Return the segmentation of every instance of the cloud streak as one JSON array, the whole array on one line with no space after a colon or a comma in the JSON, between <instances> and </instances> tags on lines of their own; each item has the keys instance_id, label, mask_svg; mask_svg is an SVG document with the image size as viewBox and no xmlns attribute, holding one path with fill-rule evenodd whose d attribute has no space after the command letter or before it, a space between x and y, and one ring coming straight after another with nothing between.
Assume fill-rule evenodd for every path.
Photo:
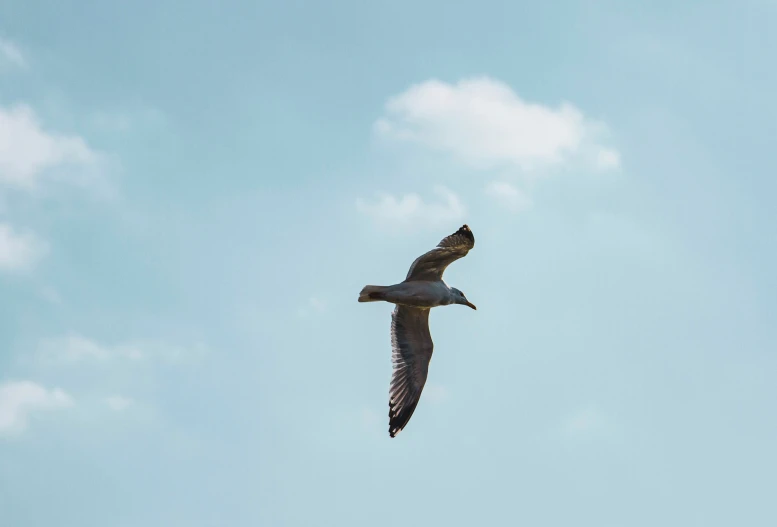
<instances>
[{"instance_id":1,"label":"cloud streak","mask_svg":"<svg viewBox=\"0 0 777 527\"><path fill-rule=\"evenodd\" d=\"M45 339L40 342L37 358L44 363L72 363L122 361L139 362L153 360L175 363L179 363L198 358L207 352L206 348L202 345L195 345L187 347L179 346L156 340L140 340L111 345L102 344L75 332L71 332L61 337Z\"/></svg>"},{"instance_id":2,"label":"cloud streak","mask_svg":"<svg viewBox=\"0 0 777 527\"><path fill-rule=\"evenodd\" d=\"M463 218L466 212L466 208L458 196L451 190L441 185L433 189L438 199L434 201L426 201L419 195L415 193L410 193L398 198L390 194L384 193L379 194L376 200L370 201L359 198L356 204L359 211L369 217L381 226L394 229L400 229L413 225L422 225L433 227L444 225L459 221Z\"/></svg>"},{"instance_id":3,"label":"cloud streak","mask_svg":"<svg viewBox=\"0 0 777 527\"><path fill-rule=\"evenodd\" d=\"M43 174L53 169L74 166L82 168L96 167L99 163L100 157L80 136L58 134L44 130L32 108L24 104L18 104L8 108L0 107L0 185L29 191L36 189ZM84 183L83 174L69 175L70 183Z\"/></svg>"},{"instance_id":4,"label":"cloud streak","mask_svg":"<svg viewBox=\"0 0 777 527\"><path fill-rule=\"evenodd\" d=\"M519 212L529 209L532 205L531 199L526 193L509 183L502 181L493 181L486 188L486 194L496 200L509 210L513 212Z\"/></svg>"},{"instance_id":5,"label":"cloud streak","mask_svg":"<svg viewBox=\"0 0 777 527\"><path fill-rule=\"evenodd\" d=\"M21 434L28 428L31 415L41 412L63 409L73 406L74 402L70 395L59 389L48 389L32 381L11 381L0 384L0 436L4 435L8 436Z\"/></svg>"},{"instance_id":6,"label":"cloud streak","mask_svg":"<svg viewBox=\"0 0 777 527\"><path fill-rule=\"evenodd\" d=\"M105 402L110 409L116 412L120 412L125 410L129 408L134 405L134 401L130 398L125 397L120 395L114 395L106 398Z\"/></svg>"},{"instance_id":7,"label":"cloud streak","mask_svg":"<svg viewBox=\"0 0 777 527\"><path fill-rule=\"evenodd\" d=\"M48 247L46 243L30 232L20 232L16 230L10 225L6 223L0 222L0 271L11 272L25 271L31 269L48 251Z\"/></svg>"},{"instance_id":8,"label":"cloud streak","mask_svg":"<svg viewBox=\"0 0 777 527\"><path fill-rule=\"evenodd\" d=\"M17 67L23 68L27 68L27 62L21 50L12 42L6 39L0 38L0 59L4 62L11 64Z\"/></svg>"}]
</instances>

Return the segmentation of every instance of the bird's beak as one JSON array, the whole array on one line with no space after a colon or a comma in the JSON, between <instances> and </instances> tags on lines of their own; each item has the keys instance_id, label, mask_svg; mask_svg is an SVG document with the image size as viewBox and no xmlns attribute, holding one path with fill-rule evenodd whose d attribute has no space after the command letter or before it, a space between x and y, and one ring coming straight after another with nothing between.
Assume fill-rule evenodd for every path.
<instances>
[{"instance_id":1,"label":"bird's beak","mask_svg":"<svg viewBox=\"0 0 777 527\"><path fill-rule=\"evenodd\" d=\"M474 310L477 310L476 306L468 301L466 301L465 304L466 305Z\"/></svg>"}]
</instances>

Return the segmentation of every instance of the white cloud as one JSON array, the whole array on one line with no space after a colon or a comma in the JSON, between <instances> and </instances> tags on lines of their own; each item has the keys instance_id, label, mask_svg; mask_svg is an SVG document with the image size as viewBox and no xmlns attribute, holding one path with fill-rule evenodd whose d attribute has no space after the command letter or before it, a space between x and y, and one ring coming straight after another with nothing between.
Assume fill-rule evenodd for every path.
<instances>
[{"instance_id":1,"label":"white cloud","mask_svg":"<svg viewBox=\"0 0 777 527\"><path fill-rule=\"evenodd\" d=\"M12 435L22 433L28 426L30 415L37 412L55 410L69 407L74 404L73 399L65 392L59 389L50 390L30 381L11 381L0 384L0 435Z\"/></svg>"},{"instance_id":2,"label":"white cloud","mask_svg":"<svg viewBox=\"0 0 777 527\"><path fill-rule=\"evenodd\" d=\"M50 169L67 166L92 167L97 166L100 156L88 146L81 137L52 133L44 130L33 110L27 105L20 104L7 108L0 107L0 183L11 187L29 190L35 188L41 175ZM76 183L91 183L88 179L84 180L84 173L77 176L70 174L70 179Z\"/></svg>"},{"instance_id":3,"label":"white cloud","mask_svg":"<svg viewBox=\"0 0 777 527\"><path fill-rule=\"evenodd\" d=\"M6 223L0 223L0 271L21 271L30 269L42 257L47 253L47 244L30 232L17 232L13 227Z\"/></svg>"},{"instance_id":4,"label":"white cloud","mask_svg":"<svg viewBox=\"0 0 777 527\"><path fill-rule=\"evenodd\" d=\"M87 338L75 333L70 333L62 338L43 340L41 347L41 351L44 356L49 359L57 359L68 362L76 362L84 360L94 360L103 361L108 359L112 355L112 351Z\"/></svg>"},{"instance_id":5,"label":"white cloud","mask_svg":"<svg viewBox=\"0 0 777 527\"><path fill-rule=\"evenodd\" d=\"M134 401L130 398L118 395L112 395L114 396L107 397L105 401L111 410L119 412L124 410L128 408L134 404Z\"/></svg>"},{"instance_id":6,"label":"white cloud","mask_svg":"<svg viewBox=\"0 0 777 527\"><path fill-rule=\"evenodd\" d=\"M575 106L565 102L555 108L522 100L507 84L486 77L462 80L454 85L432 79L414 86L387 101L384 116L375 123L375 133L390 139L417 144L438 151L447 153L477 168L486 169L512 167L527 171L549 167L566 165L574 161L591 162L596 169L612 169L620 165L616 150L599 145L599 138L607 132L604 124L587 119Z\"/></svg>"},{"instance_id":7,"label":"white cloud","mask_svg":"<svg viewBox=\"0 0 777 527\"><path fill-rule=\"evenodd\" d=\"M596 158L595 162L597 167L603 170L614 169L620 167L620 154L616 150L608 148L600 148L596 154Z\"/></svg>"},{"instance_id":8,"label":"white cloud","mask_svg":"<svg viewBox=\"0 0 777 527\"><path fill-rule=\"evenodd\" d=\"M532 203L531 199L526 193L509 183L502 181L495 181L488 184L486 188L486 193L511 211L516 212L522 211L531 207Z\"/></svg>"},{"instance_id":9,"label":"white cloud","mask_svg":"<svg viewBox=\"0 0 777 527\"><path fill-rule=\"evenodd\" d=\"M54 133L44 130L32 108L24 104L18 104L7 108L0 106L0 192L3 187L26 191L37 190L41 179L45 176L50 180L65 180L71 184L88 187L99 195L109 196L111 190L101 176L98 170L104 167L105 158L91 149L81 137ZM6 223L0 222L0 271L14 271L27 270L48 252L48 244L29 232L19 232ZM14 47L6 41L0 40L0 55L14 57ZM0 193L0 209L5 208L6 198ZM79 170L69 170L75 167Z\"/></svg>"},{"instance_id":10,"label":"white cloud","mask_svg":"<svg viewBox=\"0 0 777 527\"><path fill-rule=\"evenodd\" d=\"M6 62L18 67L26 67L27 63L20 49L12 42L6 39L0 38L0 62Z\"/></svg>"},{"instance_id":11,"label":"white cloud","mask_svg":"<svg viewBox=\"0 0 777 527\"><path fill-rule=\"evenodd\" d=\"M357 202L357 207L359 211L369 216L378 223L391 227L404 227L410 225L422 225L432 227L449 224L460 220L465 216L466 208L455 193L445 187L439 186L434 189L439 199L432 202L426 202L417 194L413 193L405 195L398 199L392 195L383 193L379 195L377 201L369 202L360 198Z\"/></svg>"},{"instance_id":12,"label":"white cloud","mask_svg":"<svg viewBox=\"0 0 777 527\"><path fill-rule=\"evenodd\" d=\"M199 344L186 347L179 346L156 340L141 340L111 345L102 344L74 332L71 332L62 337L41 340L39 348L38 358L44 362L64 362L68 363L88 361L102 362L120 360L130 361L159 360L175 363L197 358L206 353L205 347Z\"/></svg>"}]
</instances>

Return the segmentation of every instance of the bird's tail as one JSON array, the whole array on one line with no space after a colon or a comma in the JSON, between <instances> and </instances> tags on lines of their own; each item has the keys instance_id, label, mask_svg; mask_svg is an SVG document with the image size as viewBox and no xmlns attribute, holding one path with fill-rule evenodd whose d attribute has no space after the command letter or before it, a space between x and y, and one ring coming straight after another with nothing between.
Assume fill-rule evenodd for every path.
<instances>
[{"instance_id":1,"label":"bird's tail","mask_svg":"<svg viewBox=\"0 0 777 527\"><path fill-rule=\"evenodd\" d=\"M380 301L384 299L384 294L388 287L382 286L366 285L361 291L358 300L360 302L369 302Z\"/></svg>"}]
</instances>

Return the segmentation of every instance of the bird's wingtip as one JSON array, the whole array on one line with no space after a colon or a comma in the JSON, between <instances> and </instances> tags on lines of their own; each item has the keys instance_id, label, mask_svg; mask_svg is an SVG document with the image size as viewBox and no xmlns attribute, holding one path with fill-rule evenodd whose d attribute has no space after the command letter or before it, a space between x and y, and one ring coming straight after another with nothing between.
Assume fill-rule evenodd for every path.
<instances>
[{"instance_id":1,"label":"bird's wingtip","mask_svg":"<svg viewBox=\"0 0 777 527\"><path fill-rule=\"evenodd\" d=\"M464 224L458 229L454 235L461 235L473 241L474 241L474 235L470 227L466 224Z\"/></svg>"}]
</instances>

